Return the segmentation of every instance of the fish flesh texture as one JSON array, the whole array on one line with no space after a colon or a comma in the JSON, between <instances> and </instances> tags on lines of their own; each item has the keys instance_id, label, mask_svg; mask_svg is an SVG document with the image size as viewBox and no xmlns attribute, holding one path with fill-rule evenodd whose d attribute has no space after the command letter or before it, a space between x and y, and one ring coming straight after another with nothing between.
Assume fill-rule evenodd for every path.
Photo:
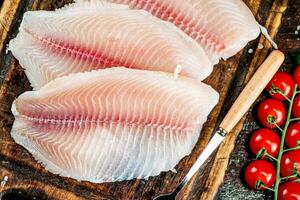
<instances>
[{"instance_id":1,"label":"fish flesh texture","mask_svg":"<svg viewBox=\"0 0 300 200\"><path fill-rule=\"evenodd\" d=\"M226 59L234 55L246 45L250 41L258 37L260 30L258 25L252 13L242 0L106 0L106 1L115 3L128 5L131 9L141 9L149 12L160 19L173 23L191 37L200 43L211 59L214 64L218 63L220 58ZM83 2L88 0L75 0L78 2Z\"/></svg>"},{"instance_id":2,"label":"fish flesh texture","mask_svg":"<svg viewBox=\"0 0 300 200\"><path fill-rule=\"evenodd\" d=\"M204 79L212 72L213 66L208 57L201 46L173 25L158 19L145 11L130 10L127 6L105 2L93 1L70 4L61 9L54 11L36 11L26 12L20 27L20 31L16 38L10 42L9 48L25 70L28 77L34 89L38 89L53 79L72 73L88 71L117 66L123 66L129 68L157 71L172 72L180 65L182 69L181 74L200 80Z\"/></svg>"},{"instance_id":3,"label":"fish flesh texture","mask_svg":"<svg viewBox=\"0 0 300 200\"><path fill-rule=\"evenodd\" d=\"M128 5L131 9L140 9L145 10L157 17L161 19L172 23L178 27L191 37L200 43L211 59L214 64L218 63L220 58L226 59L234 55L246 45L250 41L258 37L260 30L257 22L249 9L242 0L104 0L109 2ZM83 2L88 0L75 0L78 2Z\"/></svg>"},{"instance_id":4,"label":"fish flesh texture","mask_svg":"<svg viewBox=\"0 0 300 200\"><path fill-rule=\"evenodd\" d=\"M117 67L88 72L77 73L55 79L44 86L40 90L25 92L14 101L12 108L15 119L11 134L15 141L26 148L45 168L54 173L64 176L98 183L127 180L135 178L146 178L157 175L163 171L172 170L180 160L191 152L198 138L203 124L218 100L218 93L209 86L195 80L180 75L176 80L171 73L148 71Z\"/></svg>"}]
</instances>

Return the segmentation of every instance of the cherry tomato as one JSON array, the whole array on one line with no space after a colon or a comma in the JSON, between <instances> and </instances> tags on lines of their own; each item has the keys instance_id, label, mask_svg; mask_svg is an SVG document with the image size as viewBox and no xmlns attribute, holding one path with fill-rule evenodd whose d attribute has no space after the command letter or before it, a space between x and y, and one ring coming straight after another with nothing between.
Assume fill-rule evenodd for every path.
<instances>
[{"instance_id":1,"label":"cherry tomato","mask_svg":"<svg viewBox=\"0 0 300 200\"><path fill-rule=\"evenodd\" d=\"M281 200L299 200L300 198L300 183L296 182L285 182L279 186L278 195L278 199Z\"/></svg>"},{"instance_id":2,"label":"cherry tomato","mask_svg":"<svg viewBox=\"0 0 300 200\"><path fill-rule=\"evenodd\" d=\"M266 89L271 97L282 101L287 99L282 95L280 93L276 93L272 94L271 90L273 86L274 87L282 91L286 96L290 98L292 96L295 83L291 75L286 72L277 72L271 80L266 87Z\"/></svg>"},{"instance_id":3,"label":"cherry tomato","mask_svg":"<svg viewBox=\"0 0 300 200\"><path fill-rule=\"evenodd\" d=\"M293 147L297 146L298 142L299 140L300 142L300 122L297 122L292 124L288 127L285 139L285 141L288 147L292 148Z\"/></svg>"},{"instance_id":4,"label":"cherry tomato","mask_svg":"<svg viewBox=\"0 0 300 200\"><path fill-rule=\"evenodd\" d=\"M293 75L294 81L296 82L297 86L299 86L300 88L300 65L298 65Z\"/></svg>"},{"instance_id":5,"label":"cherry tomato","mask_svg":"<svg viewBox=\"0 0 300 200\"><path fill-rule=\"evenodd\" d=\"M291 150L293 151L289 151L283 154L280 165L281 173L282 176L288 176L292 175L292 173L294 169L294 165L295 165L298 172L300 172L300 150Z\"/></svg>"},{"instance_id":6,"label":"cherry tomato","mask_svg":"<svg viewBox=\"0 0 300 200\"><path fill-rule=\"evenodd\" d=\"M264 190L264 188L260 187L261 188L256 188L256 185L258 181L261 181L264 185L268 187L272 187L276 179L276 171L274 167L270 162L263 160L255 160L249 163L247 167L246 167L244 176L246 182L250 188L255 189Z\"/></svg>"},{"instance_id":7,"label":"cherry tomato","mask_svg":"<svg viewBox=\"0 0 300 200\"><path fill-rule=\"evenodd\" d=\"M251 152L256 155L259 151L260 150L263 148L267 151L267 153L274 157L275 157L278 155L280 147L280 139L278 135L274 132L272 130L265 128L263 128L256 131L251 135L249 144Z\"/></svg>"},{"instance_id":8,"label":"cherry tomato","mask_svg":"<svg viewBox=\"0 0 300 200\"><path fill-rule=\"evenodd\" d=\"M274 128L276 126L274 125L270 125L268 121L268 119L269 117L273 119L273 121L277 123L278 126L281 126L284 122L286 118L286 110L283 104L283 103L278 100L274 99L266 99L259 104L258 109L258 118L261 123L266 127L270 128Z\"/></svg>"},{"instance_id":9,"label":"cherry tomato","mask_svg":"<svg viewBox=\"0 0 300 200\"><path fill-rule=\"evenodd\" d=\"M299 95L295 97L293 104L292 110L294 117L300 118L300 95Z\"/></svg>"}]
</instances>

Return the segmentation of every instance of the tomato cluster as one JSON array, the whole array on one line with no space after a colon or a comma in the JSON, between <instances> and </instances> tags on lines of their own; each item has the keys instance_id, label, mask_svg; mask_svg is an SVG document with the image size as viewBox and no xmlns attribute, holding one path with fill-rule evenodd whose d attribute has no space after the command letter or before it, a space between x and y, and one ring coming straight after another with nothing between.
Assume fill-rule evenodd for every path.
<instances>
[{"instance_id":1,"label":"tomato cluster","mask_svg":"<svg viewBox=\"0 0 300 200\"><path fill-rule=\"evenodd\" d=\"M295 85L300 86L300 66L298 66L295 71L293 77L288 72L277 72L265 89L268 94L268 98L260 102L257 108L257 117L260 123L264 127L255 131L251 136L249 142L250 151L255 155L257 159L249 163L245 168L244 177L247 184L250 188L260 190L270 189L275 190L271 187L275 186L276 179L280 179L280 184L276 191L279 199L282 200L300 200L300 184L299 180L300 176L300 147L300 120L297 119L300 118L300 94L295 97L291 105L292 110L289 112L286 107L287 102L291 102L291 97L293 96ZM289 113L291 113L293 120L285 130L284 125L287 119ZM276 172L276 161L280 167L280 178ZM281 139L284 139L285 144L281 144ZM282 138L283 131L285 134L285 138Z\"/></svg>"}]
</instances>

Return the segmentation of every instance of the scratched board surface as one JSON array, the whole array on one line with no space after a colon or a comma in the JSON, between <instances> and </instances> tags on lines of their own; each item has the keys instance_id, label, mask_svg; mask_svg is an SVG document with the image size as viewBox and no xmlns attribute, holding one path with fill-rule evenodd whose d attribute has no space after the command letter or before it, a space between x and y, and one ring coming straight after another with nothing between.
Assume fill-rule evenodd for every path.
<instances>
[{"instance_id":1,"label":"scratched board surface","mask_svg":"<svg viewBox=\"0 0 300 200\"><path fill-rule=\"evenodd\" d=\"M0 65L0 177L0 181L3 180L0 186L0 197L8 199L18 194L17 199L76 199L150 199L158 194L170 191L176 187L208 142L214 130L226 112L245 84L266 57L272 48L263 36L249 43L246 48L233 57L217 65L212 75L204 81L213 86L220 94L220 101L211 114L191 155L184 158L176 167L178 173L168 172L146 180L136 180L113 183L99 184L94 184L87 182L81 182L71 179L59 177L48 172L32 158L30 154L23 148L14 143L9 134L14 119L10 110L12 101L21 93L31 89L22 69L10 52L6 52L6 46L9 40L16 35L23 15L26 10L35 10L39 9L52 10L72 1L69 0L2 0L1 4L0 17ZM236 127L217 151L181 193L179 199L211 199L215 198L222 199L252 199L265 198L263 193L248 192L241 182L239 176L241 168L250 158L243 147L245 138L251 131L248 126L242 130L244 122L250 123L254 120L248 114ZM300 43L295 32L296 26L300 23L299 14L300 4L299 0L244 0L256 17L259 23L265 26L283 51L287 52L292 51L300 47ZM253 53L248 53L248 49L253 49ZM240 135L236 144L236 138L241 131ZM262 50L257 46L263 46ZM233 191L232 185L236 186ZM230 164L227 171L228 162ZM225 173L225 182L223 183Z\"/></svg>"}]
</instances>

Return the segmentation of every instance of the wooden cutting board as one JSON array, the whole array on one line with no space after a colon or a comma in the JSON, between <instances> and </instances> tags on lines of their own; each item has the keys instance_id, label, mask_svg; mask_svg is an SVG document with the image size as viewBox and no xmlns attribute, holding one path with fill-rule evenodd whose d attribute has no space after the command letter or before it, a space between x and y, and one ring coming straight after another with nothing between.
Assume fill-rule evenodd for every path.
<instances>
[{"instance_id":1,"label":"wooden cutting board","mask_svg":"<svg viewBox=\"0 0 300 200\"><path fill-rule=\"evenodd\" d=\"M6 52L6 45L17 33L24 11L41 9L52 10L72 1L69 0L1 0L0 5L0 47L1 51L0 60L0 80L1 86L0 95L0 198L12 199L12 195L19 195L18 199L61 199L65 200L94 199L150 199L158 194L172 190L184 176L208 142L214 130L226 112L245 84L265 58L271 49L270 45L263 36L252 42L235 56L217 65L212 74L205 82L213 86L220 94L220 101L211 114L191 155L183 159L176 167L177 173L170 172L164 173L157 177L153 177L148 180L138 180L101 184L94 184L87 182L81 182L71 179L59 177L48 172L32 158L30 154L12 140L9 133L14 119L10 110L12 102L17 96L23 92L31 89L22 69L18 63L9 52ZM207 163L193 179L181 194L179 199L213 199L223 179L231 152L234 147L235 140L243 125L244 118L226 139L217 152ZM288 6L300 7L299 1L295 0L244 0L256 17L259 23L267 27L272 38L274 39L280 27L283 15ZM276 38L281 46L288 45L292 48L299 48L299 42L295 45L286 39ZM299 23L299 18L292 18L290 23ZM253 53L249 53L248 49L253 49ZM263 48L257 48L263 44Z\"/></svg>"}]
</instances>

